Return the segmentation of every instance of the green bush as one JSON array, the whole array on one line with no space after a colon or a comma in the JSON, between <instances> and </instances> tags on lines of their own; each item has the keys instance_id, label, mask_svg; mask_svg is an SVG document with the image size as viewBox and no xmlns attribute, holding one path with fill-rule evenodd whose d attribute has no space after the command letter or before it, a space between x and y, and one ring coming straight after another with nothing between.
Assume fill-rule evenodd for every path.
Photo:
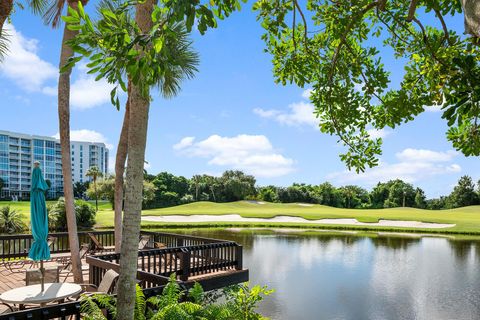
<instances>
[{"instance_id":1,"label":"green bush","mask_svg":"<svg viewBox=\"0 0 480 320\"><path fill-rule=\"evenodd\" d=\"M62 196L55 204L48 206L49 220L49 229L56 231L63 231L67 229L67 221L66 216L65 201ZM77 224L78 228L91 228L95 223L95 217L96 213L94 207L88 203L82 200L75 200L75 209Z\"/></svg>"},{"instance_id":2,"label":"green bush","mask_svg":"<svg viewBox=\"0 0 480 320\"><path fill-rule=\"evenodd\" d=\"M264 296L270 295L273 291L264 287L256 286L249 288L248 284L243 284L226 288L220 296L216 296L213 302L198 283L185 295L175 280L175 275L171 275L169 282L160 295L146 299L140 287L137 285L135 304L135 313L134 320L167 320L171 319L234 320L257 320L268 319L256 312L259 303L263 300ZM99 320L106 319L103 310L107 310L111 319L116 319L116 297L104 294L96 294L92 296L87 295L82 297L81 304L82 319L91 320Z\"/></svg>"},{"instance_id":3,"label":"green bush","mask_svg":"<svg viewBox=\"0 0 480 320\"><path fill-rule=\"evenodd\" d=\"M8 206L3 206L5 207L0 207L0 233L6 233L10 234L14 233L18 233L26 230L27 228L25 224L22 220L22 216L17 211L13 210Z\"/></svg>"}]
</instances>

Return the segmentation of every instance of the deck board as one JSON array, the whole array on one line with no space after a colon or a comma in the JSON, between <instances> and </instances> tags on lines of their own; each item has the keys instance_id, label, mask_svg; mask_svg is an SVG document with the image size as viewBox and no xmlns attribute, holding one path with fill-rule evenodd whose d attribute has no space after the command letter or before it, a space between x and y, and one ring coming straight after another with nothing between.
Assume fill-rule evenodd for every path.
<instances>
[{"instance_id":1,"label":"deck board","mask_svg":"<svg viewBox=\"0 0 480 320\"><path fill-rule=\"evenodd\" d=\"M4 265L0 265L0 294L9 290L24 286L27 284L25 279L26 275L26 270L31 270L38 269L38 267L27 264L25 269L19 270L15 270L15 272L12 272L5 267ZM71 272L66 279L65 278L65 274L60 274L60 281L62 282L65 280L65 282L73 283L73 275ZM45 268L61 265L56 262L49 261L44 263ZM84 272L84 283L89 283L88 272ZM4 305L0 305L0 314L8 309ZM86 261L82 259L82 264L86 266Z\"/></svg>"}]
</instances>

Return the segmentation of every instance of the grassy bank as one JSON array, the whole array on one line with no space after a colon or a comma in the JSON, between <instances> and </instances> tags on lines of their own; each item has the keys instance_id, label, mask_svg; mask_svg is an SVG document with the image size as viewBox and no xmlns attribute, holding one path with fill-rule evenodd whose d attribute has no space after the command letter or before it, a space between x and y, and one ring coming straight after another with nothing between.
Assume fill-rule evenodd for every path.
<instances>
[{"instance_id":1,"label":"grassy bank","mask_svg":"<svg viewBox=\"0 0 480 320\"><path fill-rule=\"evenodd\" d=\"M142 214L146 216L173 215L199 215L206 214L211 215L238 214L243 217L264 218L270 218L282 215L300 217L311 220L329 218L354 218L361 222L377 222L381 219L392 220L404 220L437 223L455 224L455 227L443 229L431 229L409 228L366 226L335 225L317 225L293 223L251 223L247 222L237 223L223 222L193 223L182 223L142 222L142 228L177 227L232 227L237 226L260 227L292 227L334 229L341 230L364 230L444 233L480 234L480 206L473 206L455 209L434 211L410 208L370 209L350 209L336 208L319 205L310 205L266 203L262 204L245 201L229 203L199 202L167 208L144 210ZM102 202L99 207L99 211L97 215L97 228L113 228L113 212L108 203ZM0 206L9 205L23 214L26 221L29 220L29 202L0 202Z\"/></svg>"}]
</instances>

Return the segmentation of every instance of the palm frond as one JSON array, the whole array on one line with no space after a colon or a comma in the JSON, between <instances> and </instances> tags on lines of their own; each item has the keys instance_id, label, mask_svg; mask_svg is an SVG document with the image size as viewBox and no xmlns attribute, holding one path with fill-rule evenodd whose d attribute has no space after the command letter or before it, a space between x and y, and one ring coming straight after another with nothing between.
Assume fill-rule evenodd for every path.
<instances>
[{"instance_id":1,"label":"palm frond","mask_svg":"<svg viewBox=\"0 0 480 320\"><path fill-rule=\"evenodd\" d=\"M46 25L50 25L54 28L58 27L61 20L61 18L65 4L68 1L64 0L49 0L48 4L46 6L47 10L44 10L43 18L44 22Z\"/></svg>"},{"instance_id":2,"label":"palm frond","mask_svg":"<svg viewBox=\"0 0 480 320\"><path fill-rule=\"evenodd\" d=\"M172 26L171 31L166 37L164 47L166 48L160 52L157 58L157 62L165 66L164 72L164 76L158 81L157 86L159 90L165 98L170 98L176 96L179 92L181 88L181 84L184 80L193 78L196 72L198 72L199 56L197 52L193 51L192 46L192 42L189 38L189 34L186 29L185 25L182 23L177 23Z\"/></svg>"},{"instance_id":3,"label":"palm frond","mask_svg":"<svg viewBox=\"0 0 480 320\"><path fill-rule=\"evenodd\" d=\"M48 4L48 0L29 0L28 3L28 5L34 14L39 15L43 15L46 9Z\"/></svg>"},{"instance_id":4,"label":"palm frond","mask_svg":"<svg viewBox=\"0 0 480 320\"><path fill-rule=\"evenodd\" d=\"M4 29L1 29L0 32L0 62L2 62L9 51L9 36L8 32Z\"/></svg>"},{"instance_id":5,"label":"palm frond","mask_svg":"<svg viewBox=\"0 0 480 320\"><path fill-rule=\"evenodd\" d=\"M189 290L188 297L195 303L199 304L203 304L205 299L204 298L204 291L201 285L197 282L195 282L194 286Z\"/></svg>"},{"instance_id":6,"label":"palm frond","mask_svg":"<svg viewBox=\"0 0 480 320\"><path fill-rule=\"evenodd\" d=\"M146 299L141 287L137 284L136 287L136 294L135 303L134 316L135 320L146 320L146 315L145 317L146 309Z\"/></svg>"},{"instance_id":7,"label":"palm frond","mask_svg":"<svg viewBox=\"0 0 480 320\"><path fill-rule=\"evenodd\" d=\"M102 311L93 298L93 297L84 295L86 296L82 296L80 311L82 315L82 318L88 320L106 320L106 317L104 316Z\"/></svg>"}]
</instances>

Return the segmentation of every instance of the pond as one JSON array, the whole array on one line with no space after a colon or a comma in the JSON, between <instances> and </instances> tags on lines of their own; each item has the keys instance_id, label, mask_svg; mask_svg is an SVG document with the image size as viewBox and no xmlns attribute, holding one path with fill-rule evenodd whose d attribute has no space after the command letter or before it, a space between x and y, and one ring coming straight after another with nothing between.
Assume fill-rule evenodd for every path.
<instances>
[{"instance_id":1,"label":"pond","mask_svg":"<svg viewBox=\"0 0 480 320\"><path fill-rule=\"evenodd\" d=\"M185 233L216 238L233 240L244 246L244 266L250 269L250 284L265 284L276 291L263 302L260 311L273 319L329 319L367 320L408 319L480 319L480 239L455 239L451 237L368 233L357 234L345 232L341 233L304 231L293 232L243 229L219 230L200 229L185 231Z\"/></svg>"}]
</instances>

